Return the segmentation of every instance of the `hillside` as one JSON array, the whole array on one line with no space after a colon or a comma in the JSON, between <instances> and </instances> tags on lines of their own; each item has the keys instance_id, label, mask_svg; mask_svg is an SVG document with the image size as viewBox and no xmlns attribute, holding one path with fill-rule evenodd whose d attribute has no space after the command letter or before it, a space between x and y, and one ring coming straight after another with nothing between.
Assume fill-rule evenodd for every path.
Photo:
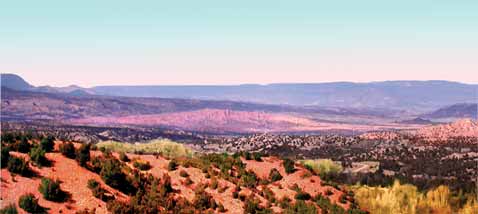
<instances>
[{"instance_id":1,"label":"hillside","mask_svg":"<svg viewBox=\"0 0 478 214\"><path fill-rule=\"evenodd\" d=\"M457 118L477 118L478 104L474 103L458 103L460 104L456 104L440 108L432 112L422 115L422 117L430 119L436 119Z\"/></svg>"},{"instance_id":2,"label":"hillside","mask_svg":"<svg viewBox=\"0 0 478 214\"><path fill-rule=\"evenodd\" d=\"M9 204L15 204L24 194L33 193L41 207L51 213L71 213L87 210L97 213L116 213L125 212L142 213L165 210L187 212L192 208L201 212L212 211L216 213L245 213L262 210L281 212L286 209L295 209L296 200L301 199L301 209L319 210L324 209L339 209L343 211L351 207L352 196L346 195L343 190L327 185L318 175L313 175L301 165L292 166L294 171L284 168L283 161L276 157L258 157L253 160L246 160L245 158L219 155L202 155L195 157L175 157L171 159L156 155L120 154L97 151L88 151L88 158L84 165L79 165L78 156L76 161L67 157L65 153L57 152L66 142L56 141L55 151L46 153L46 159L51 165L39 167L30 160L28 167L33 171L33 176L19 174L12 176L12 168L2 169L2 183L1 188L2 208ZM54 178L60 181L60 191L65 192L63 201L48 200L37 190L42 178ZM28 155L11 150L9 160L19 156L29 160ZM280 176L271 181L269 174L274 168ZM146 163L147 167L141 168L137 163ZM310 196L320 198L321 202L316 202ZM76 150L83 148L79 144L75 144ZM96 180L97 185L91 185L91 179ZM111 170L112 177L108 177L107 170ZM229 167L230 174L226 172L224 167ZM120 171L113 171L121 165ZM9 142L4 146L14 145ZM228 162L234 167L228 166ZM22 208L20 213L24 213Z\"/></svg>"}]
</instances>

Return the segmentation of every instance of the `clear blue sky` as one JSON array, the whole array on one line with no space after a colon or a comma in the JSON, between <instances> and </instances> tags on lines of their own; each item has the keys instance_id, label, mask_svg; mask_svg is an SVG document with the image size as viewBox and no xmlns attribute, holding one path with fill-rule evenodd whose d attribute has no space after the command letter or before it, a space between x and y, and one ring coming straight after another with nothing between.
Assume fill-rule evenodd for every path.
<instances>
[{"instance_id":1,"label":"clear blue sky","mask_svg":"<svg viewBox=\"0 0 478 214\"><path fill-rule=\"evenodd\" d=\"M19 74L35 85L61 85L77 84L85 86L113 84L224 84L290 82L365 81L408 79L439 79L478 83L478 0L405 0L397 1L375 0L339 0L335 1L311 0L243 0L239 1L217 0L134 1L110 0L55 1L49 0L3 1L0 8L0 71Z\"/></svg>"}]
</instances>

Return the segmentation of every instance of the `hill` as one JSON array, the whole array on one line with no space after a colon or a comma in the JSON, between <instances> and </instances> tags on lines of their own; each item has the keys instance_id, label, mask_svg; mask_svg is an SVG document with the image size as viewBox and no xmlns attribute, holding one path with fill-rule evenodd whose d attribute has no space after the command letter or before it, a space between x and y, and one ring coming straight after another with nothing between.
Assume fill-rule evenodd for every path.
<instances>
[{"instance_id":1,"label":"hill","mask_svg":"<svg viewBox=\"0 0 478 214\"><path fill-rule=\"evenodd\" d=\"M353 208L353 195L348 195L342 189L326 184L319 176L311 174L304 166L292 163L287 169L282 160L276 157L257 157L253 160L248 160L243 157L218 154L207 154L190 157L175 156L170 159L159 155L126 153L121 155L115 152L86 151L89 158L83 164L57 151L65 142L57 141L53 152L48 152L45 157L52 164L48 166L38 167L31 160L27 166L34 172L35 176L18 175L12 176L12 168L2 169L2 183L1 188L2 208L9 204L16 204L22 195L32 193L38 200L39 206L51 213L71 213L88 210L94 213L156 213L162 211L180 211L185 214L191 211L222 213L248 213L261 211L280 212L291 209L311 210L316 213L320 210L350 210L358 213L359 209ZM59 190L67 198L60 201L49 200L38 189L43 178L54 178L60 181ZM11 151L7 161L21 157L30 160L29 156L15 151ZM275 170L276 176L273 180L269 180L269 173ZM75 144L76 150L80 150L80 144ZM8 147L10 142L3 145Z\"/></svg>"},{"instance_id":2,"label":"hill","mask_svg":"<svg viewBox=\"0 0 478 214\"><path fill-rule=\"evenodd\" d=\"M458 118L477 118L478 104L474 103L458 103L460 104L456 104L440 108L432 112L422 115L422 117L430 119L437 119Z\"/></svg>"},{"instance_id":3,"label":"hill","mask_svg":"<svg viewBox=\"0 0 478 214\"><path fill-rule=\"evenodd\" d=\"M4 73L0 74L1 82L1 87L4 87L17 90L30 90L34 88L35 87L31 85L22 78L20 76L13 74L2 74Z\"/></svg>"},{"instance_id":4,"label":"hill","mask_svg":"<svg viewBox=\"0 0 478 214\"><path fill-rule=\"evenodd\" d=\"M159 97L205 99L216 100L231 100L273 104L308 105L352 107L359 108L381 108L424 111L430 111L443 106L466 102L474 102L478 85L473 85L444 81L386 81L384 82L356 83L350 82L314 83L306 84L280 84L258 85L212 86L99 86L91 89L97 94L136 97Z\"/></svg>"}]
</instances>

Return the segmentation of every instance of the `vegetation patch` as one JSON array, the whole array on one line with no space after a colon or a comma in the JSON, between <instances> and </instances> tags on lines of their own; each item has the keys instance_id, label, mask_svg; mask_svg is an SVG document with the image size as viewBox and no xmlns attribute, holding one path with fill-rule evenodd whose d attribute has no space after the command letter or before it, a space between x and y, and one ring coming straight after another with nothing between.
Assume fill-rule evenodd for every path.
<instances>
[{"instance_id":1,"label":"vegetation patch","mask_svg":"<svg viewBox=\"0 0 478 214\"><path fill-rule=\"evenodd\" d=\"M105 148L105 149L117 152L135 153L152 154L159 154L167 158L184 157L191 157L195 154L192 150L182 144L174 142L168 139L158 139L154 140L144 143L134 143L136 144L129 143L125 143L113 141L106 141L95 144L99 148Z\"/></svg>"}]
</instances>

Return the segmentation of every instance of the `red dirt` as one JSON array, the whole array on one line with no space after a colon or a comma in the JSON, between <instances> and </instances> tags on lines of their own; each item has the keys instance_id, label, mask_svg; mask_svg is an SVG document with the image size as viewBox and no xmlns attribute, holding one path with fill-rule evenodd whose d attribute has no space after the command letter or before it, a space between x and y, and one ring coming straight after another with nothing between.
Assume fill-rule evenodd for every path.
<instances>
[{"instance_id":1,"label":"red dirt","mask_svg":"<svg viewBox=\"0 0 478 214\"><path fill-rule=\"evenodd\" d=\"M92 209L96 209L96 213L107 213L106 207L106 203L98 199L93 196L91 191L87 186L88 179L95 179L108 191L112 193L121 200L128 200L128 197L116 190L108 186L101 180L100 176L78 165L75 160L69 159L58 153L47 153L46 157L53 162L53 167L43 167L40 169L31 165L31 167L38 175L38 177L28 178L17 175L12 179L12 174L5 169L1 170L2 183L1 188L2 207L12 203L17 203L21 195L28 193L33 193L39 200L39 204L44 207L48 208L50 213L72 213L85 208ZM62 182L60 185L61 189L71 195L70 199L65 203L58 203L45 200L39 192L38 187L41 181L41 177L57 178ZM28 159L27 155L15 152L11 152L11 156L22 156ZM19 209L20 213L24 213L22 209Z\"/></svg>"}]
</instances>

